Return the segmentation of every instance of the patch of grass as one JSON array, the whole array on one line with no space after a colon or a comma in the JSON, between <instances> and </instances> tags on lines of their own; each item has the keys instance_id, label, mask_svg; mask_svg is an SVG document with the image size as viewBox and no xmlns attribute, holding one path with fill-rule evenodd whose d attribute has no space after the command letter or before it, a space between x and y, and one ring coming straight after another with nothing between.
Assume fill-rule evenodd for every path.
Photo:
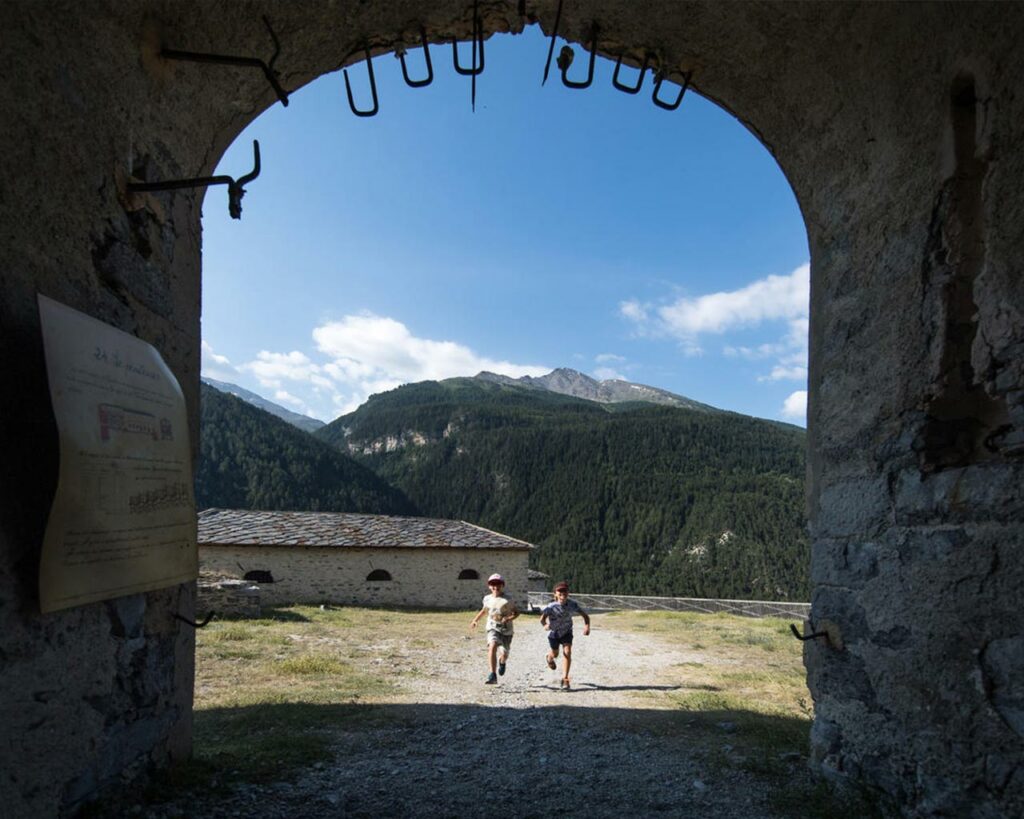
<instances>
[{"instance_id":1,"label":"patch of grass","mask_svg":"<svg viewBox=\"0 0 1024 819\"><path fill-rule=\"evenodd\" d=\"M336 659L320 655L304 655L274 662L274 667L276 672L287 675L342 675L348 670L348 666Z\"/></svg>"},{"instance_id":2,"label":"patch of grass","mask_svg":"<svg viewBox=\"0 0 1024 819\"><path fill-rule=\"evenodd\" d=\"M707 615L685 612L626 612L609 615L617 628L665 637L672 644L701 652L703 660L677 663L663 673L658 682L678 685L660 699L672 717L659 719L659 726L645 729L685 736L696 747L702 747L709 765L741 768L764 780L768 789L782 793L791 782L794 753L800 760L807 756L811 714L800 645L789 633L787 621L773 618L757 619L721 614Z\"/></svg>"}]
</instances>

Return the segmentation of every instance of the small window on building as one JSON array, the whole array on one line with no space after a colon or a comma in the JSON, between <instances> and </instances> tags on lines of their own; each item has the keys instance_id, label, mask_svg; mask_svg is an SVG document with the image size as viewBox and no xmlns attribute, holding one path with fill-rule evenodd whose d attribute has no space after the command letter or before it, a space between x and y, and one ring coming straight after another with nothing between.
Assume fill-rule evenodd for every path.
<instances>
[{"instance_id":1,"label":"small window on building","mask_svg":"<svg viewBox=\"0 0 1024 819\"><path fill-rule=\"evenodd\" d=\"M464 569L459 573L458 580L479 580L479 574L476 570L470 569Z\"/></svg>"},{"instance_id":2,"label":"small window on building","mask_svg":"<svg viewBox=\"0 0 1024 819\"><path fill-rule=\"evenodd\" d=\"M379 569L374 569L366 578L367 581L388 581L392 580L390 573L385 570Z\"/></svg>"}]
</instances>

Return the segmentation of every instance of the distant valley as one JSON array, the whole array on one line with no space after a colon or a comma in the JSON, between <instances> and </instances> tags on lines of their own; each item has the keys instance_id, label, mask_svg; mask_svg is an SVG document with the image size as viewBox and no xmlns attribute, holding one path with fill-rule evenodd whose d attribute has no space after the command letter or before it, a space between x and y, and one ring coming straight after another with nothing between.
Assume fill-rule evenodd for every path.
<instances>
[{"instance_id":1,"label":"distant valley","mask_svg":"<svg viewBox=\"0 0 1024 819\"><path fill-rule=\"evenodd\" d=\"M627 382L599 382L571 370L557 370L541 379L513 379L491 374L406 385L370 398L362 407L309 434L294 432L365 472L323 473L327 484L361 476L363 490L345 495L336 489L334 498L376 507L350 511L380 511L385 505L405 503L420 514L467 520L538 544L531 564L549 574L570 579L581 591L689 596L807 600L809 558L804 509L804 431L798 427L725 412L655 388L647 401ZM291 457L299 457L296 440L275 463L279 488L289 473L300 472L308 480L286 494L290 508L325 508L325 490L313 477L304 453L293 469ZM210 456L205 437L220 435L221 420L203 410L203 458ZM249 464L249 482L264 482L260 469L240 451L237 461ZM207 505L228 505L215 492L203 495ZM370 493L367 474L379 481ZM310 503L302 504L302 492L311 492ZM284 424L261 413L268 423Z\"/></svg>"}]
</instances>

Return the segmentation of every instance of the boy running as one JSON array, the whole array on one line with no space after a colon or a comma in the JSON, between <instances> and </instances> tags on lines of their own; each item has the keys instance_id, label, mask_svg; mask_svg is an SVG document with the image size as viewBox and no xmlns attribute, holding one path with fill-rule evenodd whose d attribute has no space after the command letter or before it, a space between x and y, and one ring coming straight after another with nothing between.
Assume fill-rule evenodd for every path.
<instances>
[{"instance_id":1,"label":"boy running","mask_svg":"<svg viewBox=\"0 0 1024 819\"><path fill-rule=\"evenodd\" d=\"M501 574L492 574L488 579L489 594L483 598L482 607L471 622L471 628L475 628L479 619L486 614L487 618L486 629L488 645L488 659L490 672L484 684L496 684L498 675L504 675L513 635L513 626L512 621L518 617L519 613L514 603L504 597L505 582Z\"/></svg>"},{"instance_id":2,"label":"boy running","mask_svg":"<svg viewBox=\"0 0 1024 819\"><path fill-rule=\"evenodd\" d=\"M590 617L576 601L569 599L569 588L567 582L560 582L553 589L554 600L542 609L540 621L541 626L548 628L548 639L550 650L545 657L549 668L555 670L560 645L564 658L564 673L561 683L563 689L570 689L570 672L573 637L573 627L572 618L576 613L584 619L583 636L590 634Z\"/></svg>"}]
</instances>

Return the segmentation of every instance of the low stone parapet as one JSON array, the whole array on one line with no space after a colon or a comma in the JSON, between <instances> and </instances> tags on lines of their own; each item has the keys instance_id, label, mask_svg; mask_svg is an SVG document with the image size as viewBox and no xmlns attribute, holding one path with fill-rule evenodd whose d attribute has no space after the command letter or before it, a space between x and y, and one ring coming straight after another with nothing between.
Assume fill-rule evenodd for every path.
<instances>
[{"instance_id":1,"label":"low stone parapet","mask_svg":"<svg viewBox=\"0 0 1024 819\"><path fill-rule=\"evenodd\" d=\"M654 611L658 610L715 613L719 612L752 617L774 617L807 619L810 612L810 603L665 597L591 594L581 594L573 592L571 596L587 611ZM531 592L529 594L530 609L539 609L551 602L552 596L550 592Z\"/></svg>"},{"instance_id":2,"label":"low stone parapet","mask_svg":"<svg viewBox=\"0 0 1024 819\"><path fill-rule=\"evenodd\" d=\"M197 616L205 616L210 610L221 616L248 618L258 618L261 614L261 594L260 587L248 581L233 579L224 579L213 581L205 581L201 578L197 585Z\"/></svg>"}]
</instances>

